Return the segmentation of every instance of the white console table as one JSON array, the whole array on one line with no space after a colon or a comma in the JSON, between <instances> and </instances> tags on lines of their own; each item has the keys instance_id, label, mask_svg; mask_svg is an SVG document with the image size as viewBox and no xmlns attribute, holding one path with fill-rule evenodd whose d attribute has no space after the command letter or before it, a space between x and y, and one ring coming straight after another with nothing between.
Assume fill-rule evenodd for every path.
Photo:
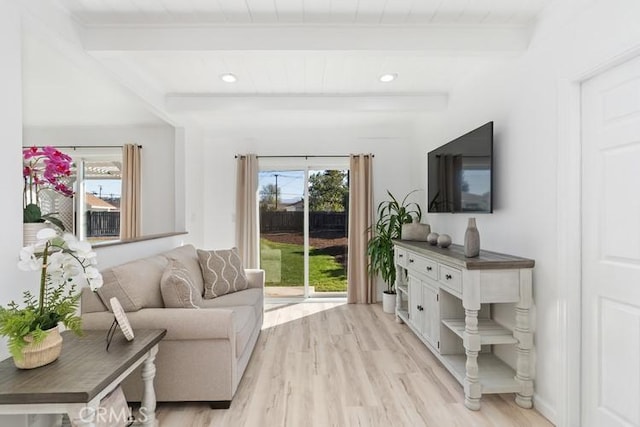
<instances>
[{"instance_id":1,"label":"white console table","mask_svg":"<svg viewBox=\"0 0 640 427\"><path fill-rule=\"evenodd\" d=\"M530 329L529 312L532 302L532 276L533 260L481 250L480 257L466 258L462 246L455 245L442 249L424 242L396 240L395 245L395 260L397 269L396 288L397 295L396 310L396 320L405 323L423 342L464 387L466 407L473 410L480 409L481 394L516 392L515 402L521 407L532 408L533 385L530 354L533 344L533 335ZM515 327L511 329L497 323L492 317L492 310L496 304L515 303ZM493 354L493 346L498 344L516 345L517 362L515 371Z\"/></svg>"}]
</instances>

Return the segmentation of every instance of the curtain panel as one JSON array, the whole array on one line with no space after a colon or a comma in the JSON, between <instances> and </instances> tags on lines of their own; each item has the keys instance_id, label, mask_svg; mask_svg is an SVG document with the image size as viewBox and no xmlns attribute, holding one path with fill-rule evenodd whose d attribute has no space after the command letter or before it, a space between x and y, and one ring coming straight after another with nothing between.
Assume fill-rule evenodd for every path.
<instances>
[{"instance_id":1,"label":"curtain panel","mask_svg":"<svg viewBox=\"0 0 640 427\"><path fill-rule=\"evenodd\" d=\"M259 219L257 198L258 184L258 160L256 154L248 154L237 157L236 198L236 243L245 268L259 268L259 240L258 225Z\"/></svg>"},{"instance_id":2,"label":"curtain panel","mask_svg":"<svg viewBox=\"0 0 640 427\"><path fill-rule=\"evenodd\" d=\"M141 236L141 211L140 207L141 191L141 147L134 144L124 144L123 149L122 188L120 224L120 239L129 239Z\"/></svg>"},{"instance_id":3,"label":"curtain panel","mask_svg":"<svg viewBox=\"0 0 640 427\"><path fill-rule=\"evenodd\" d=\"M369 304L377 302L374 278L369 275L368 268L367 246L372 234L373 214L372 154L350 155L349 212L349 230L348 243L349 247L348 268L348 284L347 303Z\"/></svg>"}]
</instances>

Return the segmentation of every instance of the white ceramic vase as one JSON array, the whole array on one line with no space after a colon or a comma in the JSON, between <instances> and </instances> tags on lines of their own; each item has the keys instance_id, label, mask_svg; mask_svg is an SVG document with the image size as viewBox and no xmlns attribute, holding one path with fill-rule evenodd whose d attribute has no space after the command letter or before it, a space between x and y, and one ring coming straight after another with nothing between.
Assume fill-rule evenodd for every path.
<instances>
[{"instance_id":1,"label":"white ceramic vase","mask_svg":"<svg viewBox=\"0 0 640 427\"><path fill-rule=\"evenodd\" d=\"M479 256L480 248L480 238L478 230L476 226L476 218L469 218L468 223L467 229L465 233L464 246L464 255L467 257L475 257Z\"/></svg>"}]
</instances>

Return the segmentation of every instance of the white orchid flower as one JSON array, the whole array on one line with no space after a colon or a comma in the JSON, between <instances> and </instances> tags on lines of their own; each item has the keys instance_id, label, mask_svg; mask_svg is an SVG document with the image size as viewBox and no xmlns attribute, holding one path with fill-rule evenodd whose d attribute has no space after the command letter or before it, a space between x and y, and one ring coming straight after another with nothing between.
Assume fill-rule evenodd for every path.
<instances>
[{"instance_id":1,"label":"white orchid flower","mask_svg":"<svg viewBox=\"0 0 640 427\"><path fill-rule=\"evenodd\" d=\"M38 240L48 240L57 236L58 235L56 231L54 229L50 228L44 228L39 231L38 232L36 236Z\"/></svg>"},{"instance_id":2,"label":"white orchid flower","mask_svg":"<svg viewBox=\"0 0 640 427\"><path fill-rule=\"evenodd\" d=\"M38 243L21 249L18 267L22 270L29 271L42 270L42 277L47 279L47 287L58 288L72 283L78 279L85 279L93 291L103 285L103 277L96 267L97 263L96 254L92 249L91 243L84 241L79 241L73 234L65 233L62 237L62 241L54 239L60 235L53 228L45 228L37 233ZM43 260L46 253L48 264L43 267Z\"/></svg>"},{"instance_id":3,"label":"white orchid flower","mask_svg":"<svg viewBox=\"0 0 640 427\"><path fill-rule=\"evenodd\" d=\"M74 252L79 258L86 259L90 259L96 257L96 253L92 251L92 248L90 243L86 241L79 241L75 240L77 241L72 241L68 242L68 246L70 250Z\"/></svg>"},{"instance_id":4,"label":"white orchid flower","mask_svg":"<svg viewBox=\"0 0 640 427\"><path fill-rule=\"evenodd\" d=\"M101 273L94 267L88 266L85 270L85 276L90 285L92 290L94 290L99 287L103 285L103 279Z\"/></svg>"},{"instance_id":5,"label":"white orchid flower","mask_svg":"<svg viewBox=\"0 0 640 427\"><path fill-rule=\"evenodd\" d=\"M20 260L18 264L19 269L23 271L35 271L41 269L42 265L40 260L35 255L35 248L33 245L22 248L20 252Z\"/></svg>"}]
</instances>

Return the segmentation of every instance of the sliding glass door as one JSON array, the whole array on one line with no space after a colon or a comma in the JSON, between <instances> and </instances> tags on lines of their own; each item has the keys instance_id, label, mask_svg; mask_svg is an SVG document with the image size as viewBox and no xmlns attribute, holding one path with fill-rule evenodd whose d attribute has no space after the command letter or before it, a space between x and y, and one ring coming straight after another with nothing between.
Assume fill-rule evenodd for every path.
<instances>
[{"instance_id":1,"label":"sliding glass door","mask_svg":"<svg viewBox=\"0 0 640 427\"><path fill-rule=\"evenodd\" d=\"M287 158L261 158L259 179L260 231L260 263L266 274L266 296L271 297L298 298L346 295L347 283L347 272L346 267L348 252L347 241L348 209L348 158L321 159Z\"/></svg>"}]
</instances>

